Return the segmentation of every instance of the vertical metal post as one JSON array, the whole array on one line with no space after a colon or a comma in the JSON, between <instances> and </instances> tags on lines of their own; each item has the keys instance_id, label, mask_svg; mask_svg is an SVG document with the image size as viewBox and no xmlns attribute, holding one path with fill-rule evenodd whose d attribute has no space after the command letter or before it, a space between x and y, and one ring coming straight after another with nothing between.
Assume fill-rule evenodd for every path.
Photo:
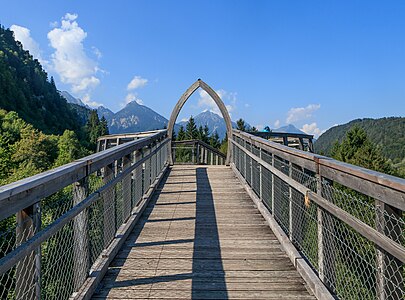
<instances>
[{"instance_id":1,"label":"vertical metal post","mask_svg":"<svg viewBox=\"0 0 405 300\"><path fill-rule=\"evenodd\" d=\"M16 299L39 299L40 297L41 254L41 250L39 246L38 248L23 259L17 263L15 273L16 283L15 287ZM40 203L29 206L16 214L16 220L17 224L16 231L16 246L20 245L32 238L41 228L41 218Z\"/></svg>"},{"instance_id":2,"label":"vertical metal post","mask_svg":"<svg viewBox=\"0 0 405 300\"><path fill-rule=\"evenodd\" d=\"M82 285L87 277L90 265L89 253L88 230L88 219L87 210L84 210L74 218L73 223L73 232L74 236L73 249L73 266L74 288L76 292ZM89 190L88 181L88 177L87 177L73 184L73 201L74 205L78 204L85 199L88 195Z\"/></svg>"}]
</instances>

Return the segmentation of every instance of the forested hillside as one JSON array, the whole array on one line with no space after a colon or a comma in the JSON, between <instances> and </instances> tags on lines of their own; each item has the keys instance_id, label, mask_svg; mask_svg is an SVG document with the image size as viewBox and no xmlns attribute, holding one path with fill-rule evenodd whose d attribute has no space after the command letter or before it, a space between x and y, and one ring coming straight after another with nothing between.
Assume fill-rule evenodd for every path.
<instances>
[{"instance_id":1,"label":"forested hillside","mask_svg":"<svg viewBox=\"0 0 405 300\"><path fill-rule=\"evenodd\" d=\"M39 62L23 49L21 43L14 39L13 32L0 26L0 185L6 184L70 162L94 151L97 138L101 135L108 134L107 123L105 119L99 120L96 110L92 110L75 104L69 104L59 93L52 78L49 81L46 73Z\"/></svg>"},{"instance_id":2,"label":"forested hillside","mask_svg":"<svg viewBox=\"0 0 405 300\"><path fill-rule=\"evenodd\" d=\"M31 54L23 49L22 44L14 39L13 32L0 25L0 108L10 111L16 111L21 118L46 134L62 134L66 129L75 131L80 137L84 136L79 132L85 130L82 128L85 124L83 118L79 118L77 113L57 91L53 78L48 79L48 75L44 70L38 60L34 59Z\"/></svg>"},{"instance_id":3,"label":"forested hillside","mask_svg":"<svg viewBox=\"0 0 405 300\"><path fill-rule=\"evenodd\" d=\"M369 119L357 119L345 124L336 126L331 128L321 135L315 143L315 152L329 156L331 156L332 146L337 142L342 142L347 132L356 125L364 130L371 141L379 147L383 155L391 160L395 163L399 163L405 159L405 117L389 117L391 118Z\"/></svg>"}]
</instances>

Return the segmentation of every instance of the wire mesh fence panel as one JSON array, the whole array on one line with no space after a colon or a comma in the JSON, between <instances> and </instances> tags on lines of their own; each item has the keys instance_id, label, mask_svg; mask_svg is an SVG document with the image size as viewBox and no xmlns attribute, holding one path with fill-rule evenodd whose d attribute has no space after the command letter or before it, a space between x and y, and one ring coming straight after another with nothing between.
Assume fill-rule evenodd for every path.
<instances>
[{"instance_id":1,"label":"wire mesh fence panel","mask_svg":"<svg viewBox=\"0 0 405 300\"><path fill-rule=\"evenodd\" d=\"M358 228L371 227L374 233L382 234L396 244L396 249L404 249L405 241L405 215L403 211L383 201L381 197L388 193L385 186L381 187L382 192L375 193L381 183L376 179L372 191L363 190L367 195L344 185L346 173L340 174L339 163L329 174L339 182L320 176L319 162L321 158L290 150L285 156L282 149L267 142L252 138L247 134L234 131L233 160L236 168L267 208L301 254L317 273L323 282L337 299L367 299L392 300L405 299L405 271L404 262L383 247L389 246L379 246ZM392 185L398 192L396 185L399 179L393 179ZM374 193L379 200L369 196ZM267 145L261 149L260 143ZM349 221L359 225L350 225ZM363 172L356 169L352 172ZM364 177L371 176L367 172ZM271 148L276 148L273 154ZM256 173L256 168L262 170ZM329 166L331 160L327 159ZM319 198L313 198L315 194Z\"/></svg>"},{"instance_id":2,"label":"wire mesh fence panel","mask_svg":"<svg viewBox=\"0 0 405 300\"><path fill-rule=\"evenodd\" d=\"M116 236L117 229L127 221L131 211L165 165L167 160L167 141L150 157L144 158L144 165L140 163L132 168L133 164L142 159L141 149L137 150L134 161L131 153L113 161L107 159L109 163L87 174L75 183L64 186L55 193L0 221L0 259L2 259L0 278L0 299L69 299L86 281L93 265L102 257L103 250L108 247ZM46 232L31 244L25 242L32 241L36 234ZM91 167L93 160L97 163L97 159L93 158L88 162L87 172ZM81 162L78 161L78 172L81 172ZM43 189L39 192L43 194L47 191ZM81 175L72 174L72 178ZM62 178L66 178L62 172ZM58 175L57 170L54 177Z\"/></svg>"}]
</instances>

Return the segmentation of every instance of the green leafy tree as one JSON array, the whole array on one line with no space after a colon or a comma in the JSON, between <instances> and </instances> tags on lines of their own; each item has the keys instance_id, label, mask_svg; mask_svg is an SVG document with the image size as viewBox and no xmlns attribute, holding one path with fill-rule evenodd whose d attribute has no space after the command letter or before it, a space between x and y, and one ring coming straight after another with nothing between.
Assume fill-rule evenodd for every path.
<instances>
[{"instance_id":1,"label":"green leafy tree","mask_svg":"<svg viewBox=\"0 0 405 300\"><path fill-rule=\"evenodd\" d=\"M74 132L66 129L62 136L59 137L57 146L58 148L58 156L54 164L55 167L63 165L80 158L88 154L86 150L82 147Z\"/></svg>"}]
</instances>

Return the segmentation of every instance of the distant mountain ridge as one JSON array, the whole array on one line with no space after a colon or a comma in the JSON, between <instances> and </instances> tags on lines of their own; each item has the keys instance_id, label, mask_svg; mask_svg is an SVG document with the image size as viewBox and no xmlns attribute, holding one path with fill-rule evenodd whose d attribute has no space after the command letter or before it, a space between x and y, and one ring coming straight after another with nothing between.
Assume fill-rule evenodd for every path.
<instances>
[{"instance_id":1,"label":"distant mountain ridge","mask_svg":"<svg viewBox=\"0 0 405 300\"><path fill-rule=\"evenodd\" d=\"M224 138L226 134L226 126L225 122L223 118L217 114L207 110L193 117L196 124L197 128L200 126L205 127L203 126L207 125L210 131L210 135L216 131L217 132L220 139ZM183 126L185 128L188 121L182 121L178 123L179 126ZM236 129L236 123L232 121L232 127Z\"/></svg>"},{"instance_id":2,"label":"distant mountain ridge","mask_svg":"<svg viewBox=\"0 0 405 300\"><path fill-rule=\"evenodd\" d=\"M128 103L125 107L116 113L114 113L110 110L102 106L100 106L97 110L100 119L103 115L106 119L108 124L110 134L125 133L130 133L144 131L154 130L158 129L162 129L166 127L168 123L167 119L148 107L143 105L138 104L136 101L131 101L133 102Z\"/></svg>"},{"instance_id":3,"label":"distant mountain ridge","mask_svg":"<svg viewBox=\"0 0 405 300\"><path fill-rule=\"evenodd\" d=\"M315 150L318 153L330 156L333 145L336 141L341 142L348 131L354 126L358 126L364 129L371 140L380 147L382 152L386 157L391 159L395 162L399 162L405 159L405 117L386 117L388 118L370 119L372 118L359 119L353 120L345 124L332 127L322 134L314 144Z\"/></svg>"},{"instance_id":4,"label":"distant mountain ridge","mask_svg":"<svg viewBox=\"0 0 405 300\"><path fill-rule=\"evenodd\" d=\"M294 133L301 134L306 134L306 133L302 131L293 125L292 124L288 124L288 125L280 127L281 128L275 129L274 128L274 132Z\"/></svg>"},{"instance_id":5,"label":"distant mountain ridge","mask_svg":"<svg viewBox=\"0 0 405 300\"><path fill-rule=\"evenodd\" d=\"M82 100L78 98L76 98L69 93L70 92L64 91L58 91L60 95L66 99L68 103L79 105L85 107L89 109L92 109L89 106L82 102Z\"/></svg>"}]
</instances>

